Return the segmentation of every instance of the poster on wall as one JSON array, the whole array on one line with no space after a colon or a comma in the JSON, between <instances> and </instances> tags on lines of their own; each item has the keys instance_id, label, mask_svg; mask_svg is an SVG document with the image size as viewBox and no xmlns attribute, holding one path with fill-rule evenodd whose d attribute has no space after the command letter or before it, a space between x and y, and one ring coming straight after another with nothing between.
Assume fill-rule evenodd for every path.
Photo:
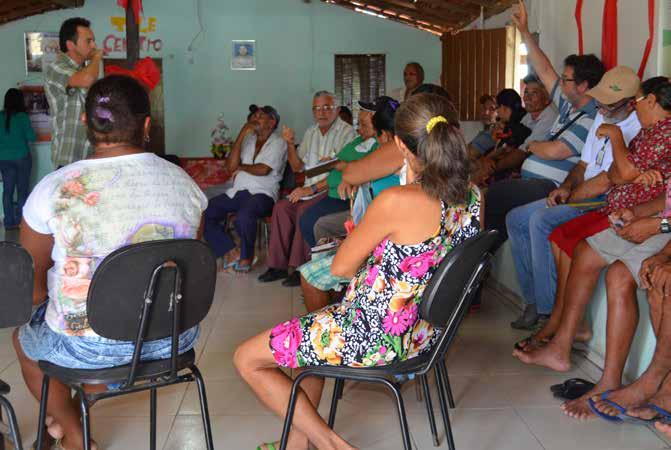
<instances>
[{"instance_id":1,"label":"poster on wall","mask_svg":"<svg viewBox=\"0 0 671 450\"><path fill-rule=\"evenodd\" d=\"M256 61L255 40L234 40L232 43L232 51L231 70L256 70Z\"/></svg>"},{"instance_id":2,"label":"poster on wall","mask_svg":"<svg viewBox=\"0 0 671 450\"><path fill-rule=\"evenodd\" d=\"M27 113L28 113L33 129L37 137L37 142L47 142L51 140L51 119L49 113L49 106L43 86L23 86L21 89L23 93Z\"/></svg>"},{"instance_id":3,"label":"poster on wall","mask_svg":"<svg viewBox=\"0 0 671 450\"><path fill-rule=\"evenodd\" d=\"M24 35L26 62L26 72L29 74L42 73L48 65L55 61L60 50L58 33L52 32L26 32Z\"/></svg>"}]
</instances>

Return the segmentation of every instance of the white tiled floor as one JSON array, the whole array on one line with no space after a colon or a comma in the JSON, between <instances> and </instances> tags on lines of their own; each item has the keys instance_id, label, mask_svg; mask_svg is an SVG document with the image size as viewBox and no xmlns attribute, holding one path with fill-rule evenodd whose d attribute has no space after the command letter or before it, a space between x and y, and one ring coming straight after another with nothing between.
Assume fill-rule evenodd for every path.
<instances>
[{"instance_id":1,"label":"white tiled floor","mask_svg":"<svg viewBox=\"0 0 671 450\"><path fill-rule=\"evenodd\" d=\"M447 360L457 408L450 412L457 448L461 450L614 450L618 449L649 450L669 447L667 443L647 428L630 425L612 425L597 420L581 423L563 416L548 387L571 376L590 377L578 367L572 373L559 375L548 370L524 366L511 357L512 343L524 335L512 331L508 325L515 315L515 310L492 291L488 289L481 312L467 318ZM239 342L303 310L299 290L282 287L279 282L267 285L256 283L257 271L246 276L220 274L213 308L203 325L202 335L198 346L199 366L205 376L216 449L254 449L259 443L280 438L281 422L262 406L238 377L231 363L232 353ZM394 404L389 396L379 388L347 383L339 409L335 428L354 444L363 449L402 449ZM105 450L148 449L148 394L138 394L104 401L93 407L93 435ZM204 449L202 425L194 386L178 386L166 389L159 394L158 444L164 449ZM13 385L10 398L15 405L26 445L33 443L38 406L23 385L10 343L10 332L4 329L0 334L0 377ZM413 384L408 384L404 393L415 449L433 448L423 403L417 401ZM320 411L327 414L330 387L328 383ZM437 397L434 393L434 407L438 411ZM446 448L439 423L442 445Z\"/></svg>"}]
</instances>

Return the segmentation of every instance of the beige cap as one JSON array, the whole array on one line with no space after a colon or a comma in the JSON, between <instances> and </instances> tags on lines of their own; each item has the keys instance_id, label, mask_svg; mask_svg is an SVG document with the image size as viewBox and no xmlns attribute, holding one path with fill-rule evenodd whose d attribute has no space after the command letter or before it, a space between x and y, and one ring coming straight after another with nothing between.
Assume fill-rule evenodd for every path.
<instances>
[{"instance_id":1,"label":"beige cap","mask_svg":"<svg viewBox=\"0 0 671 450\"><path fill-rule=\"evenodd\" d=\"M606 72L599 83L593 88L587 91L587 95L591 96L600 103L606 105L612 105L626 98L635 97L640 87L640 80L636 73L631 68L624 66L618 66Z\"/></svg>"}]
</instances>

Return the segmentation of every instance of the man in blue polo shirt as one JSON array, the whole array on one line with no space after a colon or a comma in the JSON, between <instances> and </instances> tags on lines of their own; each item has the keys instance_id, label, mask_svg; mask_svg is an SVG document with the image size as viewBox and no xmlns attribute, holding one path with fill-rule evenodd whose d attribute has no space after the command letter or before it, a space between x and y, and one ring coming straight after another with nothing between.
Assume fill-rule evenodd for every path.
<instances>
[{"instance_id":1,"label":"man in blue polo shirt","mask_svg":"<svg viewBox=\"0 0 671 450\"><path fill-rule=\"evenodd\" d=\"M529 143L527 150L530 154L522 166L522 178L502 181L491 185L486 193L485 204L485 224L488 229L496 229L500 231L502 240L507 238L505 218L508 212L514 208L546 197L563 182L567 175L580 159L580 154L597 112L596 104L587 92L599 82L605 71L602 62L594 55L571 55L565 59L563 73L558 74L529 31L526 9L521 1L519 10L513 16L513 21L519 30L528 50L528 59L542 83L551 95L552 100L560 113L545 141Z\"/></svg>"}]
</instances>

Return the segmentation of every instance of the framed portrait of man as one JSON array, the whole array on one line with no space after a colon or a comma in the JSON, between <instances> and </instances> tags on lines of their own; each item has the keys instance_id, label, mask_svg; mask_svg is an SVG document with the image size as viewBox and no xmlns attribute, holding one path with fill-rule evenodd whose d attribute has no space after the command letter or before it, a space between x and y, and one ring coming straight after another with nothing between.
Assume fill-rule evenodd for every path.
<instances>
[{"instance_id":1,"label":"framed portrait of man","mask_svg":"<svg viewBox=\"0 0 671 450\"><path fill-rule=\"evenodd\" d=\"M231 70L256 70L256 42L253 40L232 40L232 49Z\"/></svg>"}]
</instances>

